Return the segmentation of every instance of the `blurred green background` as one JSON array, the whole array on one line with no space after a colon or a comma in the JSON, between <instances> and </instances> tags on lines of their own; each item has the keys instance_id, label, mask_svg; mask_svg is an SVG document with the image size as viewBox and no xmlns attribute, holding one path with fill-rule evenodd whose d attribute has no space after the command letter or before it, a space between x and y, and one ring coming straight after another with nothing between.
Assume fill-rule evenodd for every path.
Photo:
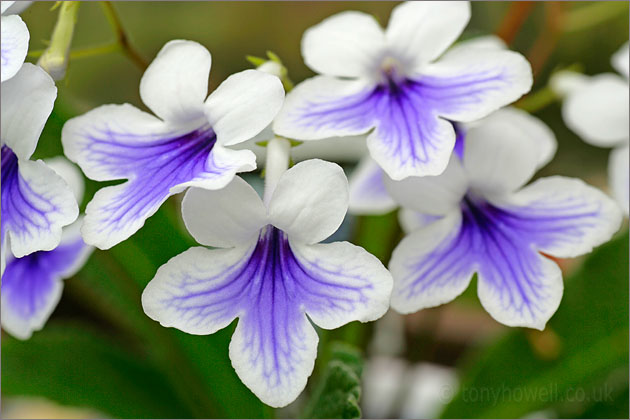
<instances>
[{"instance_id":1,"label":"blurred green background","mask_svg":"<svg viewBox=\"0 0 630 420\"><path fill-rule=\"evenodd\" d=\"M423 362L446 367L454 372L460 385L439 410L444 417L501 418L536 416L628 418L628 222L614 240L584 259L560 262L565 272L565 295L559 309L544 332L504 327L492 320L479 305L474 284L453 303L405 317L393 317L394 330L399 329L402 345L394 349L375 342L374 325L352 324L335 331L319 331L321 339L315 370L302 397L285 409L273 410L260 403L237 378L228 359L228 344L235 324L211 336L193 336L159 326L141 312L140 293L162 263L196 244L184 229L179 213L179 197L172 197L134 237L108 251L95 251L84 269L67 282L62 300L45 328L24 343L2 334L2 376L3 416L151 418L355 416L354 410L313 411L329 390L331 382L353 385L334 390L344 404L351 406L361 386L344 376L341 382L330 367L338 356L332 343L342 341L359 349L368 370L374 357L398 358L409 367ZM385 26L394 2L113 2L131 44L149 62L169 39L188 39L200 42L212 52L211 90L232 73L251 67L245 55L263 56L268 49L280 55L295 83L313 75L300 58L300 39L306 28L343 9L373 13ZM510 47L535 60L537 73L533 93L544 91L552 71L577 64L586 75L612 71L609 58L628 38L628 2L535 3L532 7L505 2L473 2L472 19L462 38L505 31L506 19L526 10L524 25L506 28L515 35ZM142 71L121 52L71 60L65 79L58 82L59 97L37 148L36 159L61 155L60 132L64 121L102 104L127 102L144 109L137 92ZM607 150L586 145L563 125L559 102L551 101L534 112L555 131L560 146L555 159L539 175L559 174L579 177L606 190ZM395 213L383 216L348 217L342 235L377 255L385 264L401 235ZM72 50L103 45L115 39L99 2L83 2L80 7ZM36 2L21 15L31 31L30 51L44 49L58 17L52 2ZM401 416L399 395L382 416ZM100 184L88 181L84 207ZM53 406L30 397L41 397L61 405ZM349 171L355 162L342 162ZM67 411L67 407L79 407L82 411Z\"/></svg>"}]
</instances>

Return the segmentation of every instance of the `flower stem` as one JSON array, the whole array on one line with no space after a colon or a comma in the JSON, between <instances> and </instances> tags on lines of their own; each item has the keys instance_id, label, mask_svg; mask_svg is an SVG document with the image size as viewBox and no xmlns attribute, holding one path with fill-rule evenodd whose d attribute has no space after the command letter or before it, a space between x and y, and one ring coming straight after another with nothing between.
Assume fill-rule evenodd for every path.
<instances>
[{"instance_id":1,"label":"flower stem","mask_svg":"<svg viewBox=\"0 0 630 420\"><path fill-rule=\"evenodd\" d=\"M267 151L265 173L264 203L268 205L280 177L288 168L289 164L289 157L291 146L290 142L286 139L282 138L274 137L267 143Z\"/></svg>"},{"instance_id":2,"label":"flower stem","mask_svg":"<svg viewBox=\"0 0 630 420\"><path fill-rule=\"evenodd\" d=\"M529 51L527 55L528 61L531 63L533 75L536 76L544 67L555 48L560 37L566 20L565 6L562 2L554 1L545 3L545 21L544 26L534 44Z\"/></svg>"},{"instance_id":3,"label":"flower stem","mask_svg":"<svg viewBox=\"0 0 630 420\"><path fill-rule=\"evenodd\" d=\"M530 14L536 3L532 1L516 1L511 3L509 8L499 27L496 32L496 35L502 39L508 45L512 44L524 23Z\"/></svg>"},{"instance_id":4,"label":"flower stem","mask_svg":"<svg viewBox=\"0 0 630 420\"><path fill-rule=\"evenodd\" d=\"M101 1L100 3L108 21L116 37L116 41L122 51L140 70L145 71L149 64L131 44L128 36L124 29L117 13L111 1Z\"/></svg>"},{"instance_id":5,"label":"flower stem","mask_svg":"<svg viewBox=\"0 0 630 420\"><path fill-rule=\"evenodd\" d=\"M80 1L68 1L61 3L59 13L51 39L49 47L44 51L38 61L38 65L48 72L54 80L60 80L64 78L68 63L70 47L72 42L75 25L77 20L78 10L80 5Z\"/></svg>"}]
</instances>

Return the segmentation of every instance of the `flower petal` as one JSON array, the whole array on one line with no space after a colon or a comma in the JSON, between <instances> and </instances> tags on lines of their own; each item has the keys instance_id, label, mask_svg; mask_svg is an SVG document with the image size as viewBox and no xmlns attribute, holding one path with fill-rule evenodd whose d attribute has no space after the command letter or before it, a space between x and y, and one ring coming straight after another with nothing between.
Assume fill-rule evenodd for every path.
<instances>
[{"instance_id":1,"label":"flower petal","mask_svg":"<svg viewBox=\"0 0 630 420\"><path fill-rule=\"evenodd\" d=\"M392 288L392 276L378 259L360 247L347 242L335 242L323 244L305 245L291 242L291 249L301 268L291 272L300 283L304 310L315 324L326 329L334 329L353 321L369 322L379 318L387 311Z\"/></svg>"},{"instance_id":2,"label":"flower petal","mask_svg":"<svg viewBox=\"0 0 630 420\"><path fill-rule=\"evenodd\" d=\"M541 153L540 140L534 140L529 136L536 134L536 130L523 130L522 124L514 124L513 119L497 118L489 118L482 123L470 128L467 133L463 162L471 187L485 195L498 195L515 190L527 182L534 174L544 154Z\"/></svg>"},{"instance_id":3,"label":"flower petal","mask_svg":"<svg viewBox=\"0 0 630 420\"><path fill-rule=\"evenodd\" d=\"M476 120L514 101L530 90L532 83L531 67L523 56L514 52L473 47L466 48L462 47L447 54L437 62L427 65L422 74L414 79L423 86L424 97L434 103L433 107L440 117L459 122L468 122Z\"/></svg>"},{"instance_id":4,"label":"flower petal","mask_svg":"<svg viewBox=\"0 0 630 420\"><path fill-rule=\"evenodd\" d=\"M468 23L470 16L470 4L466 1L445 1L425 2L407 1L394 8L392 12L386 34L389 49L393 52L395 56L407 64L411 69L418 69L424 64L433 60L443 53L448 47L456 41Z\"/></svg>"},{"instance_id":5,"label":"flower petal","mask_svg":"<svg viewBox=\"0 0 630 420\"><path fill-rule=\"evenodd\" d=\"M208 78L211 66L211 55L205 47L193 41L173 40L164 45L145 72L140 83L140 95L144 103L157 115L165 121L184 122L198 120L204 117L203 110L203 103L208 93Z\"/></svg>"},{"instance_id":6,"label":"flower petal","mask_svg":"<svg viewBox=\"0 0 630 420\"><path fill-rule=\"evenodd\" d=\"M62 134L62 139L66 155L80 166L88 177L98 180L129 179L126 183L101 189L88 204L83 232L86 241L103 249L113 246L136 232L170 195L180 192L188 186L194 186L212 189L222 188L230 182L236 172L255 169L255 156L249 151L233 151L216 144L216 134L208 125L176 127L161 121L128 105L106 105L66 122Z\"/></svg>"},{"instance_id":7,"label":"flower petal","mask_svg":"<svg viewBox=\"0 0 630 420\"><path fill-rule=\"evenodd\" d=\"M0 4L0 11L3 15L15 2L16 1L1 1Z\"/></svg>"},{"instance_id":8,"label":"flower petal","mask_svg":"<svg viewBox=\"0 0 630 420\"><path fill-rule=\"evenodd\" d=\"M609 181L612 191L613 196L627 216L629 213L629 192L630 188L629 175L629 155L630 151L627 145L624 147L620 147L612 150L609 159L608 169L609 175Z\"/></svg>"},{"instance_id":9,"label":"flower petal","mask_svg":"<svg viewBox=\"0 0 630 420\"><path fill-rule=\"evenodd\" d=\"M19 339L28 339L34 331L41 330L60 299L63 286L62 279L71 277L84 265L92 250L91 247L86 246L81 237L79 231L80 222L76 222L64 230L61 242L56 248L50 251L38 251L20 258L10 259L2 279L2 295L1 316L3 329Z\"/></svg>"},{"instance_id":10,"label":"flower petal","mask_svg":"<svg viewBox=\"0 0 630 420\"><path fill-rule=\"evenodd\" d=\"M327 18L320 23L308 29L304 34L302 41L302 53L306 64L317 73L333 76L346 77L371 77L373 72L378 68L380 56L385 44L385 39L383 31L374 17L365 13L354 11L346 11Z\"/></svg>"},{"instance_id":11,"label":"flower petal","mask_svg":"<svg viewBox=\"0 0 630 420\"><path fill-rule=\"evenodd\" d=\"M159 269L142 293L142 305L146 314L164 326L177 328L187 333L196 335L211 334L227 326L244 311L242 301L251 280L251 270L247 272L247 261L253 251L255 241L234 248L209 250L201 247L191 248L170 260Z\"/></svg>"},{"instance_id":12,"label":"flower petal","mask_svg":"<svg viewBox=\"0 0 630 420\"><path fill-rule=\"evenodd\" d=\"M468 187L466 175L458 158L453 154L446 169L440 176L409 177L401 181L394 181L385 177L385 184L389 193L394 200L402 206L424 213L435 215L444 215L457 208Z\"/></svg>"},{"instance_id":13,"label":"flower petal","mask_svg":"<svg viewBox=\"0 0 630 420\"><path fill-rule=\"evenodd\" d=\"M1 17L1 47L1 61L0 74L1 82L8 80L14 76L19 71L23 64L27 54L30 35L27 26L19 16L15 15Z\"/></svg>"},{"instance_id":14,"label":"flower petal","mask_svg":"<svg viewBox=\"0 0 630 420\"><path fill-rule=\"evenodd\" d=\"M452 300L460 294L468 287L476 266L476 262L471 241L466 240L462 227L461 213L457 209L437 221L417 230L404 238L395 249L389 264L389 268L395 281L391 304L394 309L401 313L411 313L425 308L437 306Z\"/></svg>"},{"instance_id":15,"label":"flower petal","mask_svg":"<svg viewBox=\"0 0 630 420\"><path fill-rule=\"evenodd\" d=\"M498 258L489 259L482 264L478 273L478 295L483 306L493 318L505 325L527 327L543 330L547 322L557 309L560 303L563 292L562 273L556 263L531 250L518 250L513 246L505 247L506 243L498 243L493 245L489 252L493 252Z\"/></svg>"},{"instance_id":16,"label":"flower petal","mask_svg":"<svg viewBox=\"0 0 630 420\"><path fill-rule=\"evenodd\" d=\"M374 87L361 80L354 81L325 76L315 76L297 85L287 96L283 106L274 121L273 129L276 134L287 137L302 140L317 140L332 137L357 135L366 133L373 125L370 96Z\"/></svg>"},{"instance_id":17,"label":"flower petal","mask_svg":"<svg viewBox=\"0 0 630 420\"><path fill-rule=\"evenodd\" d=\"M82 203L85 188L85 184L83 176L79 169L65 158L61 156L45 159L45 164L52 169L66 182L73 192L76 200L78 203Z\"/></svg>"},{"instance_id":18,"label":"flower petal","mask_svg":"<svg viewBox=\"0 0 630 420\"><path fill-rule=\"evenodd\" d=\"M623 75L627 78L630 76L630 69L629 71L630 63L630 46L627 41L612 57L611 62L613 66L619 73Z\"/></svg>"},{"instance_id":19,"label":"flower petal","mask_svg":"<svg viewBox=\"0 0 630 420\"><path fill-rule=\"evenodd\" d=\"M365 156L360 162L353 172L349 179L349 212L356 214L374 214L376 215L389 213L397 207L397 203L393 200L386 189L383 177L385 176L383 171L371 157Z\"/></svg>"},{"instance_id":20,"label":"flower petal","mask_svg":"<svg viewBox=\"0 0 630 420\"><path fill-rule=\"evenodd\" d=\"M408 234L416 230L424 227L440 219L442 216L435 215L418 212L408 208L402 208L399 210L398 217L399 223L403 231Z\"/></svg>"},{"instance_id":21,"label":"flower petal","mask_svg":"<svg viewBox=\"0 0 630 420\"><path fill-rule=\"evenodd\" d=\"M520 230L523 238L528 237L537 249L556 257L566 258L578 256L589 252L595 247L609 240L620 227L622 220L622 214L617 204L602 192L578 179L555 176L540 179L496 204L509 213L503 222Z\"/></svg>"},{"instance_id":22,"label":"flower petal","mask_svg":"<svg viewBox=\"0 0 630 420\"><path fill-rule=\"evenodd\" d=\"M629 138L629 92L628 81L619 76L612 74L601 74L591 78L585 86L570 93L566 98L562 110L564 120L568 127L586 141L596 146L605 147L613 146Z\"/></svg>"},{"instance_id":23,"label":"flower petal","mask_svg":"<svg viewBox=\"0 0 630 420\"><path fill-rule=\"evenodd\" d=\"M217 136L217 141L223 145L234 145L250 139L265 129L272 121L282 106L284 98L284 90L278 77L256 70L246 70L230 76L209 96L204 105L206 114Z\"/></svg>"},{"instance_id":24,"label":"flower petal","mask_svg":"<svg viewBox=\"0 0 630 420\"><path fill-rule=\"evenodd\" d=\"M182 215L187 228L194 238L201 244L216 247L231 247L250 242L257 237L260 230L266 223L266 209L260 198L254 189L240 177L235 177L225 188L215 191L196 188L191 188L186 194L182 203Z\"/></svg>"},{"instance_id":25,"label":"flower petal","mask_svg":"<svg viewBox=\"0 0 630 420\"><path fill-rule=\"evenodd\" d=\"M72 191L63 179L41 161L36 162L18 159L6 145L2 147L2 195L1 242L5 246L5 235L10 236L10 244L14 255L19 258L38 250L51 250L59 244L62 227L72 223L78 216L78 207Z\"/></svg>"},{"instance_id":26,"label":"flower petal","mask_svg":"<svg viewBox=\"0 0 630 420\"><path fill-rule=\"evenodd\" d=\"M269 219L272 224L286 232L295 243L305 243L310 244L320 242L334 233L341 224L347 211L349 198L348 185L346 177L342 169L336 164L316 159L312 159L297 164L284 173L280 178L270 201L268 209Z\"/></svg>"},{"instance_id":27,"label":"flower petal","mask_svg":"<svg viewBox=\"0 0 630 420\"><path fill-rule=\"evenodd\" d=\"M8 145L20 159L27 159L31 156L35 149L40 135L48 118L52 111L57 92L54 82L50 76L39 67L26 62L16 75L9 81L2 83L2 90L0 111L2 120L1 129L2 143Z\"/></svg>"}]
</instances>

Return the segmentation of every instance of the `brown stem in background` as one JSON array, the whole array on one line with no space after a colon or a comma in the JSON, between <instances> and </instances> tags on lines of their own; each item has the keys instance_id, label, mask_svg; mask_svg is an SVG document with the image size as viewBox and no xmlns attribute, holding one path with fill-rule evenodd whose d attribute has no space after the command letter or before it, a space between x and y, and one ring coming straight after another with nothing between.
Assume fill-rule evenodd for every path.
<instances>
[{"instance_id":1,"label":"brown stem in background","mask_svg":"<svg viewBox=\"0 0 630 420\"><path fill-rule=\"evenodd\" d=\"M149 63L144 59L136 49L132 46L115 9L111 1L104 1L100 2L108 21L114 32L118 43L123 53L138 67L143 71L147 69Z\"/></svg>"},{"instance_id":2,"label":"brown stem in background","mask_svg":"<svg viewBox=\"0 0 630 420\"><path fill-rule=\"evenodd\" d=\"M511 3L509 8L499 27L495 33L499 37L508 45L512 44L516 36L535 5L535 2L531 1L517 1Z\"/></svg>"},{"instance_id":3,"label":"brown stem in background","mask_svg":"<svg viewBox=\"0 0 630 420\"><path fill-rule=\"evenodd\" d=\"M564 24L566 20L565 9L566 5L558 1L544 3L545 11L545 19L544 26L533 45L528 52L527 57L531 65L534 76L538 74L544 67L555 48L561 35Z\"/></svg>"}]
</instances>

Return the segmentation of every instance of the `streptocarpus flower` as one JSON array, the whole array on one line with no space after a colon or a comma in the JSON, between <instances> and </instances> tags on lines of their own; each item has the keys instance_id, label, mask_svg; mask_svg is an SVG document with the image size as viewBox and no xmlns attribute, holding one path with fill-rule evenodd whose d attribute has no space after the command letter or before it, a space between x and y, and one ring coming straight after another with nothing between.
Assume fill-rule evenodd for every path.
<instances>
[{"instance_id":1,"label":"streptocarpus flower","mask_svg":"<svg viewBox=\"0 0 630 420\"><path fill-rule=\"evenodd\" d=\"M609 180L613 195L627 215L629 211L629 192L630 188L629 175L629 145L630 103L628 78L629 74L629 47L627 42L613 56L611 60L613 66L623 77L610 73L601 74L591 77L571 75L566 73L556 76L556 83L564 83L568 88L568 92L563 92L566 96L562 110L565 123L587 143L601 147L613 147L609 159Z\"/></svg>"},{"instance_id":2,"label":"streptocarpus flower","mask_svg":"<svg viewBox=\"0 0 630 420\"><path fill-rule=\"evenodd\" d=\"M321 75L303 82L288 94L283 108L273 123L276 134L300 140L315 140L329 137L362 134L371 131L366 141L372 157L392 179L399 180L409 176L437 175L444 171L454 147L456 135L452 122L468 122L478 119L515 100L530 89L532 82L531 67L521 55L510 51L460 47L445 51L459 36L470 19L470 6L468 2L451 1L439 2L418 1L403 3L393 10L387 30L383 31L373 17L359 12L342 12L307 30L302 41L302 51L306 64Z\"/></svg>"},{"instance_id":3,"label":"streptocarpus flower","mask_svg":"<svg viewBox=\"0 0 630 420\"><path fill-rule=\"evenodd\" d=\"M542 253L561 258L574 257L588 252L609 239L620 226L622 215L617 205L603 193L580 180L557 176L539 179L530 185L523 187L543 161L549 160L549 153L542 153L539 143L529 138L526 131L499 119L470 129L467 134L462 161L453 155L445 172L437 177L412 177L400 182L387 181L389 192L402 205L418 212L440 217L436 222L426 224L405 237L394 251L389 267L394 278L392 308L404 314L450 302L467 288L474 272L478 277L478 294L483 307L502 324L542 329L559 305L563 290L562 275L559 267Z\"/></svg>"},{"instance_id":4,"label":"streptocarpus flower","mask_svg":"<svg viewBox=\"0 0 630 420\"><path fill-rule=\"evenodd\" d=\"M62 227L72 223L78 216L78 206L71 189L66 182L43 162L29 160L35 149L45 123L53 108L57 90L52 79L43 69L26 62L16 75L2 84L1 101L1 170L1 198L2 216L0 220L2 267L4 272L4 260L8 241L14 255L19 258L36 251L53 249L60 243Z\"/></svg>"},{"instance_id":5,"label":"streptocarpus flower","mask_svg":"<svg viewBox=\"0 0 630 420\"><path fill-rule=\"evenodd\" d=\"M266 205L246 182L237 177L225 189L214 191L190 189L183 200L183 216L189 230L199 243L221 249L191 248L163 265L143 293L142 302L147 315L168 327L174 327L191 334L212 334L239 318L229 349L232 365L243 382L266 404L277 407L289 404L301 393L313 368L317 350L318 336L311 322L325 329L333 329L355 320L365 322L380 318L387 310L392 286L391 275L376 258L361 248L346 242L318 244L339 228L346 212L348 200L347 181L339 165L318 160L309 160L297 164L282 175Z\"/></svg>"},{"instance_id":6,"label":"streptocarpus flower","mask_svg":"<svg viewBox=\"0 0 630 420\"><path fill-rule=\"evenodd\" d=\"M11 78L19 71L25 60L27 54L30 35L27 26L18 14L6 15L11 11L7 10L16 2L12 1L2 1L0 4L2 14L1 19L0 49L1 55L0 77L2 82Z\"/></svg>"},{"instance_id":7,"label":"streptocarpus flower","mask_svg":"<svg viewBox=\"0 0 630 420\"><path fill-rule=\"evenodd\" d=\"M86 241L102 249L107 249L126 239L142 227L146 219L156 212L167 198L192 186L217 190L228 184L237 172L250 171L256 168L255 155L249 150L233 150L227 147L250 139L266 127L272 120L281 106L284 96L282 85L276 77L254 70L248 70L229 76L206 100L211 62L210 53L199 43L177 40L166 44L143 75L140 85L140 95L143 101L158 117L146 113L128 104L102 106L68 121L63 128L62 139L66 155L80 166L88 178L100 181L127 179L125 183L101 189L87 206L82 232Z\"/></svg>"},{"instance_id":8,"label":"streptocarpus flower","mask_svg":"<svg viewBox=\"0 0 630 420\"><path fill-rule=\"evenodd\" d=\"M51 251L37 251L18 259L9 255L1 286L1 312L2 328L15 337L24 340L30 338L33 332L42 329L47 320L59 301L63 288L63 279L73 276L84 264L93 249L83 242L80 233L81 219L64 228L60 244ZM77 201L81 200L83 188L80 172L61 157L45 162L69 183L74 191Z\"/></svg>"}]
</instances>

